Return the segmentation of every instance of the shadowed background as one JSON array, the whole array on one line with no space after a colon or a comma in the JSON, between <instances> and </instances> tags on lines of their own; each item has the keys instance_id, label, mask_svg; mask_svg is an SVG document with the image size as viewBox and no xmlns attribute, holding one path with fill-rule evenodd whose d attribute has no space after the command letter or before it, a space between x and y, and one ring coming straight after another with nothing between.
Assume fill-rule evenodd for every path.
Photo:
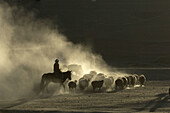
<instances>
[{"instance_id":1,"label":"shadowed background","mask_svg":"<svg viewBox=\"0 0 170 113\"><path fill-rule=\"evenodd\" d=\"M16 4L23 6L29 10L34 10L37 14L37 18L47 18L53 21L54 25L57 24L59 31L68 37L68 39L75 43L81 43L89 45L93 47L94 51L101 54L106 62L112 66L121 67L168 67L170 62L169 45L169 30L170 24L169 7L170 1L152 0L101 0L42 0L38 1L34 0L15 0Z\"/></svg>"}]
</instances>

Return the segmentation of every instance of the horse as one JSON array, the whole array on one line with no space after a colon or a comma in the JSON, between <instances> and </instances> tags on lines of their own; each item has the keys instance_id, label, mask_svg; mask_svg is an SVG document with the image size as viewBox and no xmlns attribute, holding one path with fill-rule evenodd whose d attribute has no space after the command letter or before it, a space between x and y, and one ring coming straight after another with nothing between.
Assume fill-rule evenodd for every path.
<instances>
[{"instance_id":1,"label":"horse","mask_svg":"<svg viewBox=\"0 0 170 113\"><path fill-rule=\"evenodd\" d=\"M47 93L48 91L47 87L50 82L59 83L61 87L61 84L64 88L65 89L64 83L66 80L67 79L71 80L71 71L66 71L68 72L62 72L61 75L62 77L61 78L57 77L57 75L53 73L46 73L42 75L41 80L40 86L40 90L43 91L46 89Z\"/></svg>"}]
</instances>

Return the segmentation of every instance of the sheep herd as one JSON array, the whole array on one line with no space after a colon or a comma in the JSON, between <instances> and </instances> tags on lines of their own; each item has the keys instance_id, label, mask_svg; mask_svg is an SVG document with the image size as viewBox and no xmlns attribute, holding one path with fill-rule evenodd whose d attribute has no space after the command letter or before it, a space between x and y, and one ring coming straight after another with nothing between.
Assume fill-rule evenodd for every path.
<instances>
[{"instance_id":1,"label":"sheep herd","mask_svg":"<svg viewBox=\"0 0 170 113\"><path fill-rule=\"evenodd\" d=\"M128 75L121 77L117 77L116 80L114 76L105 75L102 73L98 73L94 71L92 71L88 74L86 74L82 76L82 77L77 80L71 81L68 83L68 86L70 90L72 89L76 90L77 88L81 91L83 91L87 89L93 89L93 91L100 91L102 89L106 90L110 89L111 90L115 89L116 90L125 89L127 87L133 87L138 84L138 85L140 84L141 86L145 84L146 78L144 75L138 75L136 74L132 75L128 74Z\"/></svg>"},{"instance_id":2,"label":"sheep herd","mask_svg":"<svg viewBox=\"0 0 170 113\"><path fill-rule=\"evenodd\" d=\"M88 73L83 75L83 73L84 73L82 68L81 65L73 64L72 65L64 66L63 71L70 70L72 70L72 81L69 81L68 84L68 88L71 90L75 90L79 89L80 91L84 91L90 89L94 90L92 91L109 90L119 90L124 89L128 87L134 87L135 85L139 85L141 86L145 84L146 78L144 75L130 74L116 73L116 76L115 73L107 75L103 73L98 73L95 71L91 71Z\"/></svg>"},{"instance_id":3,"label":"sheep herd","mask_svg":"<svg viewBox=\"0 0 170 113\"><path fill-rule=\"evenodd\" d=\"M126 76L117 78L115 82L115 87L116 91L118 89L123 89L127 87L133 87L138 84L140 84L140 86L144 85L146 80L146 77L143 75L138 76L137 74L133 74L135 75Z\"/></svg>"}]
</instances>

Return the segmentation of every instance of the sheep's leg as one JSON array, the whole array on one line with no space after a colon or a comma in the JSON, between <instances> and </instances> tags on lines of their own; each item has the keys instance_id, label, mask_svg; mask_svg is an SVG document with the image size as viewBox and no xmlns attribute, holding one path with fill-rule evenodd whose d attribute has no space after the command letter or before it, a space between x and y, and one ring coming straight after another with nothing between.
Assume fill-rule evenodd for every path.
<instances>
[{"instance_id":1,"label":"sheep's leg","mask_svg":"<svg viewBox=\"0 0 170 113\"><path fill-rule=\"evenodd\" d=\"M115 87L116 91L118 88L117 84Z\"/></svg>"},{"instance_id":2,"label":"sheep's leg","mask_svg":"<svg viewBox=\"0 0 170 113\"><path fill-rule=\"evenodd\" d=\"M142 87L142 83L140 83L140 87Z\"/></svg>"},{"instance_id":3,"label":"sheep's leg","mask_svg":"<svg viewBox=\"0 0 170 113\"><path fill-rule=\"evenodd\" d=\"M69 92L71 92L71 88L69 86Z\"/></svg>"},{"instance_id":4,"label":"sheep's leg","mask_svg":"<svg viewBox=\"0 0 170 113\"><path fill-rule=\"evenodd\" d=\"M93 87L93 91L95 91L95 87Z\"/></svg>"},{"instance_id":5,"label":"sheep's leg","mask_svg":"<svg viewBox=\"0 0 170 113\"><path fill-rule=\"evenodd\" d=\"M121 85L121 89L123 89L123 85Z\"/></svg>"},{"instance_id":6,"label":"sheep's leg","mask_svg":"<svg viewBox=\"0 0 170 113\"><path fill-rule=\"evenodd\" d=\"M69 91L71 91L71 88L69 86Z\"/></svg>"},{"instance_id":7,"label":"sheep's leg","mask_svg":"<svg viewBox=\"0 0 170 113\"><path fill-rule=\"evenodd\" d=\"M73 93L75 93L76 89L74 87L73 89Z\"/></svg>"}]
</instances>

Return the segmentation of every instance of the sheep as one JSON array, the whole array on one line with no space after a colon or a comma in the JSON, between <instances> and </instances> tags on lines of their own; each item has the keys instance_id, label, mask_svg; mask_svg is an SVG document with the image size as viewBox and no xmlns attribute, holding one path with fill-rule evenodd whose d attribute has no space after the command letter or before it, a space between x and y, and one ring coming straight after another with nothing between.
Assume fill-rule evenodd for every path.
<instances>
[{"instance_id":1,"label":"sheep","mask_svg":"<svg viewBox=\"0 0 170 113\"><path fill-rule=\"evenodd\" d=\"M134 82L133 80L133 76L131 74L129 77L130 82L129 86L133 86Z\"/></svg>"},{"instance_id":2,"label":"sheep","mask_svg":"<svg viewBox=\"0 0 170 113\"><path fill-rule=\"evenodd\" d=\"M139 81L139 76L136 74L133 75L135 76L137 81L136 82L137 85Z\"/></svg>"},{"instance_id":3,"label":"sheep","mask_svg":"<svg viewBox=\"0 0 170 113\"><path fill-rule=\"evenodd\" d=\"M135 76L134 75L130 75L132 76L129 76L130 80L130 84L133 88L137 82L137 80Z\"/></svg>"},{"instance_id":4,"label":"sheep","mask_svg":"<svg viewBox=\"0 0 170 113\"><path fill-rule=\"evenodd\" d=\"M107 89L112 87L114 81L113 77L109 77L104 79L104 83Z\"/></svg>"},{"instance_id":5,"label":"sheep","mask_svg":"<svg viewBox=\"0 0 170 113\"><path fill-rule=\"evenodd\" d=\"M89 75L90 74L94 76L98 74L97 73L96 71L90 71Z\"/></svg>"},{"instance_id":6,"label":"sheep","mask_svg":"<svg viewBox=\"0 0 170 113\"><path fill-rule=\"evenodd\" d=\"M89 80L88 80L84 78L80 78L79 81L79 86L80 90L82 90L86 89L89 85Z\"/></svg>"},{"instance_id":7,"label":"sheep","mask_svg":"<svg viewBox=\"0 0 170 113\"><path fill-rule=\"evenodd\" d=\"M115 82L115 87L116 91L118 89L123 89L124 87L124 82L122 78L118 78Z\"/></svg>"},{"instance_id":8,"label":"sheep","mask_svg":"<svg viewBox=\"0 0 170 113\"><path fill-rule=\"evenodd\" d=\"M134 85L136 85L138 80L137 81L137 77L134 75L133 74Z\"/></svg>"},{"instance_id":9,"label":"sheep","mask_svg":"<svg viewBox=\"0 0 170 113\"><path fill-rule=\"evenodd\" d=\"M69 89L76 89L77 85L76 86L77 80L74 81L72 81L68 83Z\"/></svg>"},{"instance_id":10,"label":"sheep","mask_svg":"<svg viewBox=\"0 0 170 113\"><path fill-rule=\"evenodd\" d=\"M69 65L68 66L68 70L72 70L73 73L74 71L77 75L81 76L79 75L83 75L83 73L84 73L81 65L73 64Z\"/></svg>"},{"instance_id":11,"label":"sheep","mask_svg":"<svg viewBox=\"0 0 170 113\"><path fill-rule=\"evenodd\" d=\"M127 77L122 77L123 81L124 85L123 83L124 87L125 88L126 88L128 84L128 80Z\"/></svg>"},{"instance_id":12,"label":"sheep","mask_svg":"<svg viewBox=\"0 0 170 113\"><path fill-rule=\"evenodd\" d=\"M92 81L91 85L92 85L94 92L96 88L99 88L100 91L102 86L103 86L104 80L99 80L101 81Z\"/></svg>"},{"instance_id":13,"label":"sheep","mask_svg":"<svg viewBox=\"0 0 170 113\"><path fill-rule=\"evenodd\" d=\"M95 76L91 74L86 74L82 76L84 77L82 78L89 80L89 81Z\"/></svg>"},{"instance_id":14,"label":"sheep","mask_svg":"<svg viewBox=\"0 0 170 113\"><path fill-rule=\"evenodd\" d=\"M141 86L145 84L146 80L146 77L144 75L140 75L139 78L139 82Z\"/></svg>"},{"instance_id":15,"label":"sheep","mask_svg":"<svg viewBox=\"0 0 170 113\"><path fill-rule=\"evenodd\" d=\"M130 86L131 82L131 80L129 76L125 76L127 79L127 86Z\"/></svg>"},{"instance_id":16,"label":"sheep","mask_svg":"<svg viewBox=\"0 0 170 113\"><path fill-rule=\"evenodd\" d=\"M101 73L97 74L97 76L95 78L96 81L103 80L105 79L105 77L103 73Z\"/></svg>"}]
</instances>

